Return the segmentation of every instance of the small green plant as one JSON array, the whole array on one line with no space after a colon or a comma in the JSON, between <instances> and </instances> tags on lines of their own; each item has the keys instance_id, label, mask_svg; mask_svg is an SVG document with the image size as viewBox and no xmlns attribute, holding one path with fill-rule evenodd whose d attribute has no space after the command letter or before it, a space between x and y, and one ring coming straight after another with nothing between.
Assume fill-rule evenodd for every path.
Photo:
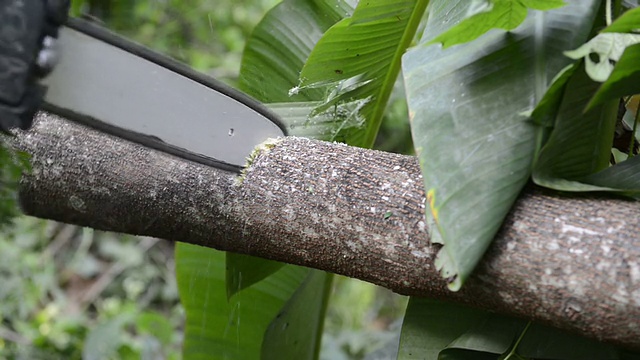
<instances>
[{"instance_id":1,"label":"small green plant","mask_svg":"<svg viewBox=\"0 0 640 360\"><path fill-rule=\"evenodd\" d=\"M176 330L184 318L178 303L174 277L167 267L167 259L172 260L171 246L151 239L145 240L100 233L70 225L63 225L27 217L18 217L4 228L0 240L0 315L0 359L94 359L155 358L178 359L180 351L180 339Z\"/></svg>"}]
</instances>

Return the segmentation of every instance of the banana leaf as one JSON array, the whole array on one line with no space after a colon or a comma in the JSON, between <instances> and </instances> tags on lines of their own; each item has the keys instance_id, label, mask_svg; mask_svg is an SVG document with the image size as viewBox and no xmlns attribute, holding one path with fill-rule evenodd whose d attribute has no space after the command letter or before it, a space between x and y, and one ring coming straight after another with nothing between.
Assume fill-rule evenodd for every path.
<instances>
[{"instance_id":1,"label":"banana leaf","mask_svg":"<svg viewBox=\"0 0 640 360\"><path fill-rule=\"evenodd\" d=\"M414 142L421 166L428 199L428 223L432 224L431 242L444 244L435 261L452 290L460 289L490 244L530 174L540 128L529 116L540 101L557 73L572 62L562 52L578 47L588 39L600 1L571 1L564 7L544 12L530 11L525 21L512 32L492 30L472 42L443 49L440 45L428 45L432 40L465 17L471 2L438 0L432 2L432 11L420 45L409 51L403 58L403 69Z\"/></svg>"}]
</instances>

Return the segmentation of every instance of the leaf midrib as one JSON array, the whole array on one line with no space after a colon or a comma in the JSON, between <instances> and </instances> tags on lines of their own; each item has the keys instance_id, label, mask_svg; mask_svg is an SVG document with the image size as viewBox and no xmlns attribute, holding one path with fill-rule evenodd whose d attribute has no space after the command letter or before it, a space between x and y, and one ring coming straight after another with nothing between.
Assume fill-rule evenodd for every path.
<instances>
[{"instance_id":1,"label":"leaf midrib","mask_svg":"<svg viewBox=\"0 0 640 360\"><path fill-rule=\"evenodd\" d=\"M385 76L372 113L371 125L366 128L363 141L363 146L369 148L373 146L382 122L384 111L389 100L396 79L400 71L402 55L409 46L414 37L423 15L430 0L418 0L415 4L408 22L397 49L389 66L389 70Z\"/></svg>"}]
</instances>

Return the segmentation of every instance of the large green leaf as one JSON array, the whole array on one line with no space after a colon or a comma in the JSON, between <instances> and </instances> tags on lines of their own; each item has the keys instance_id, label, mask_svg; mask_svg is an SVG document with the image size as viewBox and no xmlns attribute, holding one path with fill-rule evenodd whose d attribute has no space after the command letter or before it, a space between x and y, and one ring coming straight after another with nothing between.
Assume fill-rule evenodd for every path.
<instances>
[{"instance_id":1,"label":"large green leaf","mask_svg":"<svg viewBox=\"0 0 640 360\"><path fill-rule=\"evenodd\" d=\"M260 282L238 293L228 301L225 286L225 254L214 250L184 243L179 243L176 248L176 257L180 259L176 272L181 301L186 311L186 321L183 353L184 359L256 359L260 357L264 334L269 325L308 274L309 270L301 267L287 266Z\"/></svg>"},{"instance_id":2,"label":"large green leaf","mask_svg":"<svg viewBox=\"0 0 640 360\"><path fill-rule=\"evenodd\" d=\"M485 321L490 315L486 312L455 304L433 300L413 297L409 300L402 328L398 356L398 360L437 359L440 352L474 325Z\"/></svg>"},{"instance_id":3,"label":"large green leaf","mask_svg":"<svg viewBox=\"0 0 640 360\"><path fill-rule=\"evenodd\" d=\"M257 26L247 44L244 51L240 74L240 89L264 103L303 101L308 100L320 100L324 93L319 90L313 90L303 91L291 97L289 90L297 85L300 71L316 43L327 29L345 16L349 16L351 8L348 1L336 0L285 0L270 11Z\"/></svg>"},{"instance_id":4,"label":"large green leaf","mask_svg":"<svg viewBox=\"0 0 640 360\"><path fill-rule=\"evenodd\" d=\"M625 44L614 39L625 34L609 33L615 43L598 46L593 45L598 38L591 39L583 55L588 66L588 56L590 51L599 52L600 58L605 58L605 67L610 67L609 58L618 46L617 52L624 51L610 74L608 69L601 79L608 79L601 85L591 80L593 71L587 76L584 65L577 67L578 71L573 73L564 91L560 108L554 115L555 128L541 153L534 170L533 178L538 184L564 191L614 191L633 197L640 197L640 162L633 158L609 167L611 146L617 119L619 97L640 93L640 44L632 45L624 49ZM585 107L584 113L577 110ZM611 60L618 60L618 54Z\"/></svg>"},{"instance_id":5,"label":"large green leaf","mask_svg":"<svg viewBox=\"0 0 640 360\"><path fill-rule=\"evenodd\" d=\"M465 333L450 343L440 354L451 354L450 358L466 358L458 356L461 353L476 352L494 354L498 355L507 353L519 334L523 332L527 326L527 322L520 319L504 317L492 314L485 319L470 326Z\"/></svg>"},{"instance_id":6,"label":"large green leaf","mask_svg":"<svg viewBox=\"0 0 640 360\"><path fill-rule=\"evenodd\" d=\"M593 80L603 82L607 80L613 70L615 64L621 57L627 47L640 42L640 34L608 33L603 33L598 35L577 49L565 52L566 55L574 59L584 58L586 71Z\"/></svg>"},{"instance_id":7,"label":"large green leaf","mask_svg":"<svg viewBox=\"0 0 640 360\"><path fill-rule=\"evenodd\" d=\"M640 198L640 156L634 156L622 162L594 174L583 177L581 180L586 183L604 187L612 188L626 195L638 198Z\"/></svg>"},{"instance_id":8,"label":"large green leaf","mask_svg":"<svg viewBox=\"0 0 640 360\"><path fill-rule=\"evenodd\" d=\"M536 124L551 128L554 126L556 115L562 101L566 86L569 80L578 66L577 64L571 64L560 71L552 81L550 86L545 93L543 97L531 114L532 119Z\"/></svg>"},{"instance_id":9,"label":"large green leaf","mask_svg":"<svg viewBox=\"0 0 640 360\"><path fill-rule=\"evenodd\" d=\"M330 109L342 121L335 134L335 139L360 147L371 147L376 137L391 93L400 69L401 57L413 39L429 0L380 0L378 1L360 1L352 16L337 23L326 32L311 53L300 75L300 88L304 90L314 87L330 87L323 105L316 109L316 113L323 113Z\"/></svg>"},{"instance_id":10,"label":"large green leaf","mask_svg":"<svg viewBox=\"0 0 640 360\"><path fill-rule=\"evenodd\" d=\"M537 184L559 190L570 191L592 191L613 190L609 188L585 183L579 179L608 168L618 108L618 101L614 100L597 106L585 113L580 110L585 108L592 96L598 89L599 83L592 81L585 71L584 66L580 66L569 81L566 88L564 97L556 118L554 129L549 139L542 149L534 167L533 178Z\"/></svg>"},{"instance_id":11,"label":"large green leaf","mask_svg":"<svg viewBox=\"0 0 640 360\"><path fill-rule=\"evenodd\" d=\"M574 49L586 40L599 5L598 0L573 2L564 7L546 12L531 12L521 26L511 33L492 31L472 42L445 49L438 45L424 46L432 39L463 18L469 5L468 1L432 1L433 10L423 37L423 44L409 51L404 57L403 67L414 141L422 169L429 202L428 219L435 226L431 241L445 243L437 258L437 265L453 290L459 289L486 250L530 174L538 128L528 116L543 96L554 76L571 61L562 54L565 50Z\"/></svg>"},{"instance_id":12,"label":"large green leaf","mask_svg":"<svg viewBox=\"0 0 640 360\"><path fill-rule=\"evenodd\" d=\"M632 33L630 32L640 33L640 7L627 11L614 21L611 25L601 31L604 33L608 32L619 33Z\"/></svg>"},{"instance_id":13,"label":"large green leaf","mask_svg":"<svg viewBox=\"0 0 640 360\"><path fill-rule=\"evenodd\" d=\"M537 324L530 324L525 320L497 315L466 306L425 299L411 298L403 325L398 356L398 360L423 359L438 359L455 360L504 358L506 354L513 353L520 356L514 358L556 359L569 360L592 359L608 359L613 360L621 358L620 350L612 346Z\"/></svg>"},{"instance_id":14,"label":"large green leaf","mask_svg":"<svg viewBox=\"0 0 640 360\"><path fill-rule=\"evenodd\" d=\"M548 10L560 7L566 4L563 0L493 0L489 1L485 0L476 0L468 9L464 19L458 24L447 31L437 36L432 42L442 43L443 47L447 47L471 41L479 37L492 29L512 30L518 27L525 19L528 12L528 8L539 10Z\"/></svg>"},{"instance_id":15,"label":"large green leaf","mask_svg":"<svg viewBox=\"0 0 640 360\"><path fill-rule=\"evenodd\" d=\"M546 359L578 360L590 358L615 360L620 358L619 350L612 346L561 331L557 329L530 323L521 319L492 314L483 321L475 323L462 335L449 344L440 354L441 359L464 360L476 357L480 358L505 359L511 354L511 359L525 358Z\"/></svg>"},{"instance_id":16,"label":"large green leaf","mask_svg":"<svg viewBox=\"0 0 640 360\"><path fill-rule=\"evenodd\" d=\"M230 298L237 293L257 283L282 268L285 264L280 262L264 259L242 254L227 252L225 260L226 266L225 266L227 297Z\"/></svg>"},{"instance_id":17,"label":"large green leaf","mask_svg":"<svg viewBox=\"0 0 640 360\"><path fill-rule=\"evenodd\" d=\"M556 359L571 360L594 359L605 359L614 360L623 358L622 351L612 345L599 342L562 331L561 330L537 324L531 324L522 339L517 349L517 353L527 358L540 359ZM522 320L515 320L522 322Z\"/></svg>"},{"instance_id":18,"label":"large green leaf","mask_svg":"<svg viewBox=\"0 0 640 360\"><path fill-rule=\"evenodd\" d=\"M319 271L310 271L309 274L280 312L270 324L264 336L264 340L262 344L262 359L297 359L301 360L318 358L322 334L324 316L332 284L331 277L328 273Z\"/></svg>"},{"instance_id":19,"label":"large green leaf","mask_svg":"<svg viewBox=\"0 0 640 360\"><path fill-rule=\"evenodd\" d=\"M618 101L610 101L604 106L599 106L585 113L581 111L592 96L597 90L600 84L590 79L586 73L584 66L580 66L573 74L567 85L561 106L556 116L554 130L549 140L543 149L541 155L536 164L536 169L548 173L552 173L565 178L578 178L606 168L609 164L610 151L612 144L618 108ZM571 141L572 137L576 141Z\"/></svg>"}]
</instances>

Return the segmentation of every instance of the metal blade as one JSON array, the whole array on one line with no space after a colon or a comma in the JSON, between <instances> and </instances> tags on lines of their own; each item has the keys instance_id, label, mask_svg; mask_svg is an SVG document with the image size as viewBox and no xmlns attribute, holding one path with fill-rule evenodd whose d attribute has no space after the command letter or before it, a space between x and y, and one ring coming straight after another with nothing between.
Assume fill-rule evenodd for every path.
<instances>
[{"instance_id":1,"label":"metal blade","mask_svg":"<svg viewBox=\"0 0 640 360\"><path fill-rule=\"evenodd\" d=\"M233 89L139 45L126 40L96 25L73 19L61 31L59 42L62 52L59 64L44 82L48 87L44 108L73 120L123 138L185 158L229 170L240 170L254 147L269 138L285 135L284 128L275 117L256 101Z\"/></svg>"}]
</instances>

